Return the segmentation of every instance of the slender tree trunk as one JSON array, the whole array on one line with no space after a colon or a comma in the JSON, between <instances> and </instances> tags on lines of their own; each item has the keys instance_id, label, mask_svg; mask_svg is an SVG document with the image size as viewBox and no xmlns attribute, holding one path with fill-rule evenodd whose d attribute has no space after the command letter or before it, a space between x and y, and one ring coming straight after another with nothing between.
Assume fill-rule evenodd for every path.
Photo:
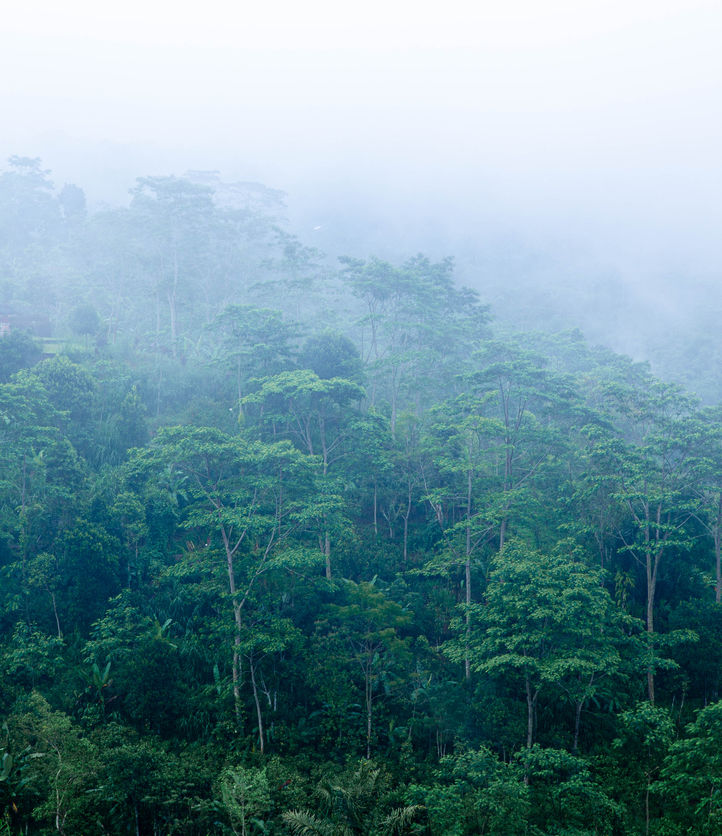
<instances>
[{"instance_id":1,"label":"slender tree trunk","mask_svg":"<svg viewBox=\"0 0 722 836\"><path fill-rule=\"evenodd\" d=\"M529 677L525 675L525 686L527 702L527 739L526 744L527 748L531 748L533 744L535 711L539 690L533 691Z\"/></svg>"},{"instance_id":2,"label":"slender tree trunk","mask_svg":"<svg viewBox=\"0 0 722 836\"><path fill-rule=\"evenodd\" d=\"M249 658L250 673L254 700L256 708L259 734L259 744L261 756L265 754L265 746L262 713L258 694L258 690L255 677L255 665L251 654Z\"/></svg>"},{"instance_id":3,"label":"slender tree trunk","mask_svg":"<svg viewBox=\"0 0 722 836\"><path fill-rule=\"evenodd\" d=\"M237 360L237 387L238 409L239 410L238 417L239 425L243 417L242 392L241 363L240 355Z\"/></svg>"},{"instance_id":4,"label":"slender tree trunk","mask_svg":"<svg viewBox=\"0 0 722 836\"><path fill-rule=\"evenodd\" d=\"M168 291L167 297L168 297L170 319L171 337L171 343L173 358L177 358L177 291L179 275L178 257L177 248L174 246L173 257L173 284L172 289Z\"/></svg>"},{"instance_id":5,"label":"slender tree trunk","mask_svg":"<svg viewBox=\"0 0 722 836\"><path fill-rule=\"evenodd\" d=\"M471 629L471 613L470 609L471 599L471 510L472 486L472 474L470 468L467 473L467 497L466 520L465 567L466 604L465 627L465 679L470 680L470 653L469 649Z\"/></svg>"},{"instance_id":6,"label":"slender tree trunk","mask_svg":"<svg viewBox=\"0 0 722 836\"><path fill-rule=\"evenodd\" d=\"M647 630L648 638L651 644L654 639L654 602L656 574L651 568L651 555L647 555L647 573L648 589L647 612ZM654 706L655 698L654 675L654 669L651 660L647 670L648 699Z\"/></svg>"},{"instance_id":7,"label":"slender tree trunk","mask_svg":"<svg viewBox=\"0 0 722 836\"><path fill-rule=\"evenodd\" d=\"M500 528L499 545L499 551L502 551L504 546L507 527L508 517L505 516L502 520Z\"/></svg>"},{"instance_id":8,"label":"slender tree trunk","mask_svg":"<svg viewBox=\"0 0 722 836\"><path fill-rule=\"evenodd\" d=\"M661 515L661 505L658 505L656 513L656 543L652 540L649 507L645 505L645 560L647 591L646 628L651 651L654 638L654 608L656 592L656 585L658 569L662 554L663 548L659 541L660 537ZM648 699L653 706L655 702L654 668L651 659L647 671Z\"/></svg>"},{"instance_id":9,"label":"slender tree trunk","mask_svg":"<svg viewBox=\"0 0 722 836\"><path fill-rule=\"evenodd\" d=\"M574 738L572 751L575 755L578 751L578 745L580 730L581 713L583 708L584 700L579 700L576 705Z\"/></svg>"},{"instance_id":10,"label":"slender tree trunk","mask_svg":"<svg viewBox=\"0 0 722 836\"><path fill-rule=\"evenodd\" d=\"M534 702L530 683L527 676L525 680L527 704L527 737L526 744L527 748L531 748L533 741L533 736Z\"/></svg>"},{"instance_id":11,"label":"slender tree trunk","mask_svg":"<svg viewBox=\"0 0 722 836\"><path fill-rule=\"evenodd\" d=\"M57 630L57 635L58 639L62 639L62 635L56 603L55 593L51 591L51 597L56 624Z\"/></svg>"},{"instance_id":12,"label":"slender tree trunk","mask_svg":"<svg viewBox=\"0 0 722 836\"><path fill-rule=\"evenodd\" d=\"M319 421L320 440L322 451L323 474L324 482L326 481L329 464L325 432L325 423L322 417ZM330 533L327 526L324 531L323 546L323 552L325 559L325 573L328 580L332 579L331 564L331 556ZM327 522L324 517L324 522Z\"/></svg>"},{"instance_id":13,"label":"slender tree trunk","mask_svg":"<svg viewBox=\"0 0 722 836\"><path fill-rule=\"evenodd\" d=\"M500 527L499 544L499 551L502 551L504 546L508 524L508 515L509 509L506 497L510 485L512 468L512 456L511 451L507 450L505 458L505 470L503 486L503 492L505 499L504 515L501 521Z\"/></svg>"},{"instance_id":14,"label":"slender tree trunk","mask_svg":"<svg viewBox=\"0 0 722 836\"><path fill-rule=\"evenodd\" d=\"M242 716L240 686L240 662L241 654L240 650L242 627L242 614L241 607L236 598L236 589L234 569L233 553L225 526L220 527L226 553L229 588L233 610L235 627L233 656L232 661L232 677L235 713L238 729L242 730Z\"/></svg>"},{"instance_id":15,"label":"slender tree trunk","mask_svg":"<svg viewBox=\"0 0 722 836\"><path fill-rule=\"evenodd\" d=\"M330 532L329 534L328 528L324 533L324 541L325 571L326 578L329 580L332 578L331 563Z\"/></svg>"},{"instance_id":16,"label":"slender tree trunk","mask_svg":"<svg viewBox=\"0 0 722 836\"><path fill-rule=\"evenodd\" d=\"M171 346L173 358L177 359L177 344L176 342L177 332L176 303L175 292L168 291L167 297L169 308L169 313L171 336Z\"/></svg>"},{"instance_id":17,"label":"slender tree trunk","mask_svg":"<svg viewBox=\"0 0 722 836\"><path fill-rule=\"evenodd\" d=\"M234 606L234 613L236 624L236 631L234 637L234 648L232 662L232 677L234 701L234 707L237 725L240 731L243 725L241 701L240 688L240 678L241 674L240 667L240 648L241 638L240 634L241 628L240 609Z\"/></svg>"},{"instance_id":18,"label":"slender tree trunk","mask_svg":"<svg viewBox=\"0 0 722 836\"><path fill-rule=\"evenodd\" d=\"M370 761L371 753L372 718L372 687L370 671L367 671L366 678L366 696L367 718L367 738L366 757Z\"/></svg>"},{"instance_id":19,"label":"slender tree trunk","mask_svg":"<svg viewBox=\"0 0 722 836\"><path fill-rule=\"evenodd\" d=\"M538 691L532 692L531 684L527 675L525 677L525 685L527 704L527 733L526 748L531 749L533 743L535 712L535 708ZM525 786L528 786L529 780L528 769L525 770L523 781Z\"/></svg>"},{"instance_id":20,"label":"slender tree trunk","mask_svg":"<svg viewBox=\"0 0 722 836\"><path fill-rule=\"evenodd\" d=\"M407 504L406 513L404 516L403 541L403 563L406 567L408 555L408 526L412 504L412 489L411 482L408 482Z\"/></svg>"},{"instance_id":21,"label":"slender tree trunk","mask_svg":"<svg viewBox=\"0 0 722 836\"><path fill-rule=\"evenodd\" d=\"M399 373L398 367L394 367L392 375L391 388L391 403L390 432L392 441L396 440L397 403L398 393L397 380Z\"/></svg>"},{"instance_id":22,"label":"slender tree trunk","mask_svg":"<svg viewBox=\"0 0 722 836\"><path fill-rule=\"evenodd\" d=\"M55 784L54 788L55 792L55 825L58 832L64 835L64 827L65 815L62 814L62 800L59 785L60 776L62 769L62 764L55 774ZM60 750L54 746L53 747L58 757L59 764L61 764Z\"/></svg>"},{"instance_id":23,"label":"slender tree trunk","mask_svg":"<svg viewBox=\"0 0 722 836\"><path fill-rule=\"evenodd\" d=\"M717 508L717 523L714 530L714 548L715 566L717 582L715 584L715 601L719 604L722 600L722 493L720 493Z\"/></svg>"},{"instance_id":24,"label":"slender tree trunk","mask_svg":"<svg viewBox=\"0 0 722 836\"><path fill-rule=\"evenodd\" d=\"M509 396L505 391L502 383L500 380L500 387L501 399L504 416L505 434L504 439L505 443L504 466L503 489L503 495L506 503L507 493L512 483L513 455L512 438L510 434L510 427ZM504 511L504 516L501 522L499 540L499 551L501 552L504 546L508 522L508 504Z\"/></svg>"}]
</instances>

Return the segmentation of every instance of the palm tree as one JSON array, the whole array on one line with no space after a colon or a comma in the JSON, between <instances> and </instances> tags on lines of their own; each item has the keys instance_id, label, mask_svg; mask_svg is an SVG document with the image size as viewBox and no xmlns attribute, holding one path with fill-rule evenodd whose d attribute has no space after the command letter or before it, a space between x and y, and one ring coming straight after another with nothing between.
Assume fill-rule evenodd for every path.
<instances>
[{"instance_id":1,"label":"palm tree","mask_svg":"<svg viewBox=\"0 0 722 836\"><path fill-rule=\"evenodd\" d=\"M386 778L382 770L371 761L364 760L353 770L342 775L337 779L325 778L318 783L313 794L317 802L319 816L309 810L294 810L285 812L282 817L292 836L373 836L401 836L418 831L420 818L424 810L422 805L409 805L391 810L384 816L379 809L379 803L386 789Z\"/></svg>"}]
</instances>

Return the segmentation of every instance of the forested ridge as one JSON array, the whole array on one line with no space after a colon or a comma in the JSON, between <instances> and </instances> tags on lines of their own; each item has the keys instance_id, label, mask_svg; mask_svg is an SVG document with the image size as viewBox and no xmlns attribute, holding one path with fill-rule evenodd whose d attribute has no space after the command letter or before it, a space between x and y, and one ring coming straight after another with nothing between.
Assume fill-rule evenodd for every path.
<instances>
[{"instance_id":1,"label":"forested ridge","mask_svg":"<svg viewBox=\"0 0 722 836\"><path fill-rule=\"evenodd\" d=\"M478 293L455 284L452 260L332 259L303 244L284 224L282 194L253 183L226 183L214 172L137 179L127 207L88 210L79 186L55 187L39 160L12 157L0 185L0 834L393 834L579 836L586 834L718 834L722 832L722 411L651 375L648 366L588 344L577 330L554 335L502 331Z\"/></svg>"}]
</instances>

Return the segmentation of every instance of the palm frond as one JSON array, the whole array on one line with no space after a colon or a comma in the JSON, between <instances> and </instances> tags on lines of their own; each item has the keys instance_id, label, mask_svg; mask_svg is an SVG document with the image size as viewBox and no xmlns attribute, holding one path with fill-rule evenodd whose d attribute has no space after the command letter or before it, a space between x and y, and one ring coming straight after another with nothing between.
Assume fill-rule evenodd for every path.
<instances>
[{"instance_id":1,"label":"palm frond","mask_svg":"<svg viewBox=\"0 0 722 836\"><path fill-rule=\"evenodd\" d=\"M410 829L416 822L425 809L424 805L408 805L393 810L380 824L380 832L385 836L403 836L403 834L408 833Z\"/></svg>"},{"instance_id":2,"label":"palm frond","mask_svg":"<svg viewBox=\"0 0 722 836\"><path fill-rule=\"evenodd\" d=\"M333 836L333 827L330 823L319 819L310 812L303 810L285 811L282 815L283 822L294 836Z\"/></svg>"}]
</instances>

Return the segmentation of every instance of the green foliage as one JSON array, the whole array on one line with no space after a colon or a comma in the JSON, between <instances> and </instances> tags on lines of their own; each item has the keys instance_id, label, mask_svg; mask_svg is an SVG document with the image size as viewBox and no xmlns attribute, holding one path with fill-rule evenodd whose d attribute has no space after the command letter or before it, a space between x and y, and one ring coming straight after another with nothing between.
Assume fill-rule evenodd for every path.
<instances>
[{"instance_id":1,"label":"green foliage","mask_svg":"<svg viewBox=\"0 0 722 836\"><path fill-rule=\"evenodd\" d=\"M13 374L23 369L31 368L40 360L42 353L37 344L28 333L20 330L14 330L0 338L0 384L9 382Z\"/></svg>"},{"instance_id":2,"label":"green foliage","mask_svg":"<svg viewBox=\"0 0 722 836\"><path fill-rule=\"evenodd\" d=\"M687 725L685 737L672 743L664 760L658 779L653 788L673 810L673 819L683 825L687 833L711 834L718 833L722 826L722 703L716 702L700 710L694 722Z\"/></svg>"},{"instance_id":3,"label":"green foliage","mask_svg":"<svg viewBox=\"0 0 722 836\"><path fill-rule=\"evenodd\" d=\"M70 324L72 329L76 334L84 336L95 335L98 331L100 327L100 320L97 312L93 306L87 304L76 307L71 314Z\"/></svg>"},{"instance_id":4,"label":"green foliage","mask_svg":"<svg viewBox=\"0 0 722 836\"><path fill-rule=\"evenodd\" d=\"M530 811L529 788L524 784L522 770L514 763L504 763L487 748L462 752L442 759L430 785L413 785L406 791L410 800L422 799L426 808L431 832L451 836L465 836L469 834L492 834L502 836L525 832Z\"/></svg>"},{"instance_id":5,"label":"green foliage","mask_svg":"<svg viewBox=\"0 0 722 836\"><path fill-rule=\"evenodd\" d=\"M343 334L330 332L326 332L309 338L302 347L298 360L300 367L311 370L324 380L329 380L335 378L342 378L361 384L363 380L363 365L358 351L353 342Z\"/></svg>"},{"instance_id":6,"label":"green foliage","mask_svg":"<svg viewBox=\"0 0 722 836\"><path fill-rule=\"evenodd\" d=\"M265 768L228 767L223 772L219 780L222 806L229 818L234 833L248 834L265 832L262 816L269 812L271 806L268 780Z\"/></svg>"},{"instance_id":7,"label":"green foliage","mask_svg":"<svg viewBox=\"0 0 722 836\"><path fill-rule=\"evenodd\" d=\"M33 758L28 764L26 792L30 792L38 798L33 815L62 834L83 831L94 817L94 802L88 792L93 786L99 766L99 751L66 714L53 710L44 698L34 691L28 696L21 709L12 716L8 724L11 739L17 748L29 747Z\"/></svg>"},{"instance_id":8,"label":"green foliage","mask_svg":"<svg viewBox=\"0 0 722 836\"><path fill-rule=\"evenodd\" d=\"M608 796L598 781L594 779L586 762L564 750L545 748L535 745L518 753L517 758L524 771L525 778L529 788L530 821L544 833L575 834L612 834L616 832L624 809Z\"/></svg>"},{"instance_id":9,"label":"green foliage","mask_svg":"<svg viewBox=\"0 0 722 836\"><path fill-rule=\"evenodd\" d=\"M42 685L47 686L59 673L65 663L63 656L64 643L61 638L47 636L36 628L19 621L15 626L11 639L5 646L2 659L2 673L4 681L26 688L34 688Z\"/></svg>"},{"instance_id":10,"label":"green foliage","mask_svg":"<svg viewBox=\"0 0 722 836\"><path fill-rule=\"evenodd\" d=\"M620 664L619 652L615 646L615 624L612 601L600 582L599 572L591 569L583 562L581 554L567 543L561 543L553 553L545 555L518 542L510 542L493 561L484 603L471 605L472 629L468 643L472 669L493 676L516 680L526 695L529 716L526 746L531 747L533 736L533 714L539 694L551 689L559 689L569 694L575 704L583 703L595 695L599 678L613 674ZM456 629L465 636L449 643L446 649L451 658L461 661L467 652L465 628L457 620Z\"/></svg>"},{"instance_id":11,"label":"green foliage","mask_svg":"<svg viewBox=\"0 0 722 836\"><path fill-rule=\"evenodd\" d=\"M412 617L371 583L356 584L348 580L344 590L345 604L329 604L317 625L317 653L333 666L319 670L314 674L321 697L338 709L349 708L348 702L357 701L364 706L365 743L366 755L369 759L376 740L377 732L374 722L374 711L378 709L376 703L394 694L404 681L405 669L410 663L410 642L400 634L410 623Z\"/></svg>"},{"instance_id":12,"label":"green foliage","mask_svg":"<svg viewBox=\"0 0 722 836\"><path fill-rule=\"evenodd\" d=\"M319 816L308 810L294 810L285 812L282 817L284 823L291 833L306 836L364 836L374 834L382 836L399 836L417 831L415 825L424 812L422 805L409 805L388 809L388 777L382 768L369 760L347 767L340 775L324 777L316 786L313 794L319 810Z\"/></svg>"},{"instance_id":13,"label":"green foliage","mask_svg":"<svg viewBox=\"0 0 722 836\"><path fill-rule=\"evenodd\" d=\"M17 157L0 176L0 294L12 330L0 339L0 715L0 833L45 834L380 834L578 836L589 834L710 834L720 832L719 716L722 562L720 407L702 409L681 391L654 379L646 367L585 344L580 334L502 336L475 294L454 284L452 259L342 260L340 271L283 228L282 195L253 183L224 183L215 172L138 179L127 208L91 210L78 186L55 189L39 160ZM46 360L21 325L44 340ZM63 342L72 329L85 345Z\"/></svg>"},{"instance_id":14,"label":"green foliage","mask_svg":"<svg viewBox=\"0 0 722 836\"><path fill-rule=\"evenodd\" d=\"M630 819L646 830L649 826L650 818L654 812L652 790L659 775L674 735L674 724L669 710L655 706L648 702L643 702L620 715L619 736L612 743L619 757L616 779L618 795L628 808Z\"/></svg>"}]
</instances>

